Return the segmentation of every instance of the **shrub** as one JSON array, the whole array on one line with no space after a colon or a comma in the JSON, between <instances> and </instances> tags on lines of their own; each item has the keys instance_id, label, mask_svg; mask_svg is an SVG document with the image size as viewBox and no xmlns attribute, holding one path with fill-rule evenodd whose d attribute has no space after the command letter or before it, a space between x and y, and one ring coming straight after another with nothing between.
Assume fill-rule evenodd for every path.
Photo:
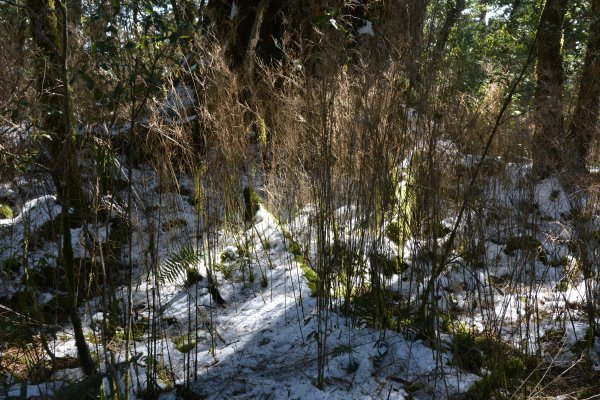
<instances>
[{"instance_id":1,"label":"shrub","mask_svg":"<svg viewBox=\"0 0 600 400\"><path fill-rule=\"evenodd\" d=\"M14 217L13 211L11 207L6 204L0 203L0 219L9 219Z\"/></svg>"}]
</instances>

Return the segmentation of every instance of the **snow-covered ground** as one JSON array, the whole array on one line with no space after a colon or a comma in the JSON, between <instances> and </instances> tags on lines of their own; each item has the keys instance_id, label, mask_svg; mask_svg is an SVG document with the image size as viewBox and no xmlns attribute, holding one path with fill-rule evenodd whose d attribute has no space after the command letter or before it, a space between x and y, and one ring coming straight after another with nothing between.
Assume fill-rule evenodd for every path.
<instances>
[{"instance_id":1,"label":"snow-covered ground","mask_svg":"<svg viewBox=\"0 0 600 400\"><path fill-rule=\"evenodd\" d=\"M309 263L315 257L315 237L310 227L311 209L307 208L285 226L261 206L251 224L236 232L220 230L203 237L204 227L187 195L159 192L151 171L134 170L134 195L132 223L135 227L130 252L120 261L134 267L132 292L123 284L116 289L119 316L111 315L100 297L91 297L80 309L90 349L99 356L102 374L108 371L104 354L112 354L111 365L126 365L133 377L129 382L134 395L140 397L148 385L149 375L163 391L159 398L177 398L175 387L187 386L203 398L393 399L414 398L446 398L465 393L485 372L476 375L453 366L453 336L443 332L436 348L410 334L371 328L344 315L334 307L318 314L316 297L312 297L303 271L291 249L289 232L308 249ZM520 183L524 168L508 165L509 180L491 178L486 187L488 221L483 229L481 265L474 267L458 250L437 280L438 308L449 312L474 334L496 330L518 349L541 354L557 363L572 363L576 357L571 349L583 338L588 327L584 310L587 292L598 293L594 277L585 278L569 246L575 227L570 217L571 201L557 179L549 178L526 190ZM27 232L35 232L63 211L53 195L44 195L25 202L14 219L0 220L0 261L22 257ZM386 287L414 301L424 288L431 266L411 262L419 251L419 240L408 240L403 250L384 237L379 249L393 258L402 250L409 265L408 270L384 280ZM78 368L55 371L48 384L19 383L7 372L0 372L0 397L31 397L49 394L84 377ZM109 223L72 229L73 245L77 258L88 258L92 245L105 243L113 226ZM127 309L133 310L132 324L141 328L127 350L123 340L102 341L102 329L125 315ZM194 283L186 282L186 274L164 276L165 262L187 248L199 256L192 265L202 279ZM72 328L65 321L56 332L47 336L49 349L59 359L77 357ZM8 299L26 288L22 278L27 272L22 262L16 270L3 271L0 299ZM38 270L57 257L57 246L51 240L28 252L28 269ZM317 388L318 346L326 351L325 387ZM40 305L61 294L59 290L33 288ZM599 345L588 351L593 367L600 371ZM559 343L538 340L550 332L560 332ZM221 299L211 293L216 284ZM345 237L350 241L354 233L350 228ZM105 391L112 390L104 375ZM531 210L522 210L529 204L536 204ZM349 210L339 209L340 217ZM0 348L0 357L8 348ZM360 254L370 254L368 247Z\"/></svg>"}]
</instances>

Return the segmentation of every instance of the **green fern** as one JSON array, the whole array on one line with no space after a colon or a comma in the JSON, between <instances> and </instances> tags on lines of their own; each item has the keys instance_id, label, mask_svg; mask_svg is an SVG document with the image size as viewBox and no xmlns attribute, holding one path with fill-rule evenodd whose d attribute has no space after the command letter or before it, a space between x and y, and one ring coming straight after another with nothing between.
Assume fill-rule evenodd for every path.
<instances>
[{"instance_id":1,"label":"green fern","mask_svg":"<svg viewBox=\"0 0 600 400\"><path fill-rule=\"evenodd\" d=\"M167 259L159 268L159 281L162 283L173 283L178 280L186 280L188 277L188 271L195 269L200 259L200 254L195 249L190 246L183 246L179 252L171 255Z\"/></svg>"},{"instance_id":2,"label":"green fern","mask_svg":"<svg viewBox=\"0 0 600 400\"><path fill-rule=\"evenodd\" d=\"M330 353L332 358L335 358L342 355L347 354L351 354L355 351L353 347L349 345L345 344L341 344L337 346Z\"/></svg>"}]
</instances>

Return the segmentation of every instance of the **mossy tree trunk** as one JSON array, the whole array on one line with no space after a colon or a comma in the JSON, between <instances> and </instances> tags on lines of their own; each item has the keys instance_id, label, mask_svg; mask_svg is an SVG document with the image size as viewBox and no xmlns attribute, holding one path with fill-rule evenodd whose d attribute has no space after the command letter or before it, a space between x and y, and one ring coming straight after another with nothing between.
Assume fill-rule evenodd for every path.
<instances>
[{"instance_id":1,"label":"mossy tree trunk","mask_svg":"<svg viewBox=\"0 0 600 400\"><path fill-rule=\"evenodd\" d=\"M563 106L562 101L564 76L562 50L562 38L563 22L568 0L547 0L542 13L537 40L537 46L536 87L534 95L535 107L535 126L534 141L532 150L534 174L538 177L544 177L556 172L560 171L562 162L561 156L564 133Z\"/></svg>"},{"instance_id":2,"label":"mossy tree trunk","mask_svg":"<svg viewBox=\"0 0 600 400\"><path fill-rule=\"evenodd\" d=\"M77 348L82 367L86 374L93 374L95 367L83 334L81 321L78 315L73 253L70 231L71 219L69 211L72 206L82 219L88 205L81 184L77 166L68 87L66 58L67 28L67 13L66 6L53 0L27 0L32 38L40 50L40 58L35 62L41 114L39 126L50 138L44 142L47 152L49 168L57 191L57 196L63 208L62 219L62 231L63 235L60 258L65 269L70 301L69 312L74 329Z\"/></svg>"}]
</instances>

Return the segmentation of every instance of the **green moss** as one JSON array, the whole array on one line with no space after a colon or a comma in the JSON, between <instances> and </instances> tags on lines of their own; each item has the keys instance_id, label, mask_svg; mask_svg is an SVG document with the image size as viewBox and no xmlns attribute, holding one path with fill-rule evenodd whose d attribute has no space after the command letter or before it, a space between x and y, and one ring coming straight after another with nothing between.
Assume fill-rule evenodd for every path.
<instances>
[{"instance_id":1,"label":"green moss","mask_svg":"<svg viewBox=\"0 0 600 400\"><path fill-rule=\"evenodd\" d=\"M174 339L173 343L175 344L176 349L182 353L188 353L196 347L197 343L195 339L196 338L188 337L188 335L183 335Z\"/></svg>"},{"instance_id":2,"label":"green moss","mask_svg":"<svg viewBox=\"0 0 600 400\"><path fill-rule=\"evenodd\" d=\"M250 187L246 187L243 191L244 205L245 209L244 210L244 217L246 221L251 222L256 214L261 204L264 204L264 200L260 196L254 189Z\"/></svg>"},{"instance_id":3,"label":"green moss","mask_svg":"<svg viewBox=\"0 0 600 400\"><path fill-rule=\"evenodd\" d=\"M569 286L569 282L568 278L564 277L563 277L556 286L555 289L561 292L565 292L568 290Z\"/></svg>"},{"instance_id":4,"label":"green moss","mask_svg":"<svg viewBox=\"0 0 600 400\"><path fill-rule=\"evenodd\" d=\"M264 147L267 143L267 129L265 121L261 118L259 116L258 123L258 142Z\"/></svg>"},{"instance_id":5,"label":"green moss","mask_svg":"<svg viewBox=\"0 0 600 400\"><path fill-rule=\"evenodd\" d=\"M148 330L149 320L148 318L143 317L136 321L132 324L132 336L133 340L137 341L141 341L145 339L145 336Z\"/></svg>"},{"instance_id":6,"label":"green moss","mask_svg":"<svg viewBox=\"0 0 600 400\"><path fill-rule=\"evenodd\" d=\"M492 394L495 386L493 380L492 376L486 376L481 379L477 381L471 386L467 392L466 399L488 399L492 398Z\"/></svg>"},{"instance_id":7,"label":"green moss","mask_svg":"<svg viewBox=\"0 0 600 400\"><path fill-rule=\"evenodd\" d=\"M271 244L270 240L265 238L262 242L263 249L267 250L271 249Z\"/></svg>"},{"instance_id":8,"label":"green moss","mask_svg":"<svg viewBox=\"0 0 600 400\"><path fill-rule=\"evenodd\" d=\"M239 258L239 256L237 252L229 248L224 250L221 254L220 259L222 263L228 262L232 262Z\"/></svg>"},{"instance_id":9,"label":"green moss","mask_svg":"<svg viewBox=\"0 0 600 400\"><path fill-rule=\"evenodd\" d=\"M318 290L319 278L317 273L311 268L305 262L303 257L297 257L295 261L297 262L301 269L307 281L308 286L311 291L311 296L315 296L318 294Z\"/></svg>"},{"instance_id":10,"label":"green moss","mask_svg":"<svg viewBox=\"0 0 600 400\"><path fill-rule=\"evenodd\" d=\"M402 321L407 316L399 314L404 314L402 307L394 307L393 300L393 295L391 292L381 289L382 290L365 292L352 297L351 301L352 307L352 316L367 323L370 326L376 328L400 328L399 324L394 324L394 321Z\"/></svg>"},{"instance_id":11,"label":"green moss","mask_svg":"<svg viewBox=\"0 0 600 400\"><path fill-rule=\"evenodd\" d=\"M174 389L174 381L172 372L167 368L163 361L160 361L157 366L156 369L157 375L160 380L164 383L165 383L165 391L170 391Z\"/></svg>"},{"instance_id":12,"label":"green moss","mask_svg":"<svg viewBox=\"0 0 600 400\"><path fill-rule=\"evenodd\" d=\"M282 227L283 234L287 241L287 247L294 257L294 259L299 266L303 273L307 281L308 286L311 291L311 296L315 297L318 293L319 278L317 273L307 264L302 251L300 244L293 239L291 233Z\"/></svg>"},{"instance_id":13,"label":"green moss","mask_svg":"<svg viewBox=\"0 0 600 400\"><path fill-rule=\"evenodd\" d=\"M0 203L0 219L6 219L13 218L14 216L12 208L8 205L6 204Z\"/></svg>"}]
</instances>

